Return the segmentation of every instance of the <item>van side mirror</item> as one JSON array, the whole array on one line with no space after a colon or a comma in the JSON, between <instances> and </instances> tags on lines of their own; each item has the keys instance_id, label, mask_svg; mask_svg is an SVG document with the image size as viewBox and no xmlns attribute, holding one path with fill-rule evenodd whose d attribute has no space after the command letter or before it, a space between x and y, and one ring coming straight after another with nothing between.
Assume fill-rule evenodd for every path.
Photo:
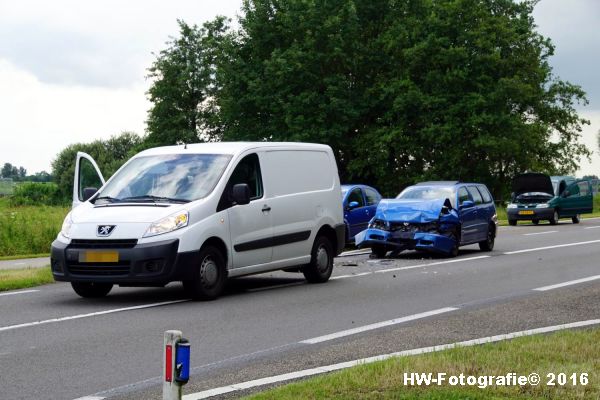
<instances>
[{"instance_id":1,"label":"van side mirror","mask_svg":"<svg viewBox=\"0 0 600 400\"><path fill-rule=\"evenodd\" d=\"M250 189L248 184L244 183L235 184L232 189L232 197L234 202L238 205L247 205L250 201Z\"/></svg>"},{"instance_id":2,"label":"van side mirror","mask_svg":"<svg viewBox=\"0 0 600 400\"><path fill-rule=\"evenodd\" d=\"M461 209L468 208L470 208L474 206L476 204L472 201L470 200L466 200L462 202L460 206Z\"/></svg>"},{"instance_id":3,"label":"van side mirror","mask_svg":"<svg viewBox=\"0 0 600 400\"><path fill-rule=\"evenodd\" d=\"M98 189L93 187L87 187L83 189L83 201L86 201L90 199L91 197L97 193Z\"/></svg>"},{"instance_id":4,"label":"van side mirror","mask_svg":"<svg viewBox=\"0 0 600 400\"><path fill-rule=\"evenodd\" d=\"M359 205L360 204L356 201L351 201L348 205L347 207L349 211L350 210L357 208Z\"/></svg>"}]
</instances>

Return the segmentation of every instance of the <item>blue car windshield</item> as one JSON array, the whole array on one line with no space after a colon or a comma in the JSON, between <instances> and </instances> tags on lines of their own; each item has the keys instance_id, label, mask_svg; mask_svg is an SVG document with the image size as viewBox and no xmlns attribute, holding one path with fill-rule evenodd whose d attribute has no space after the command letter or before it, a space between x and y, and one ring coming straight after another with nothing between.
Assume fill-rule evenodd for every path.
<instances>
[{"instance_id":1,"label":"blue car windshield","mask_svg":"<svg viewBox=\"0 0 600 400\"><path fill-rule=\"evenodd\" d=\"M231 155L209 154L167 154L163 155L142 156L133 159L120 170L116 174L102 189L96 198L95 202L117 202L122 201L131 202L163 201L170 202L188 202L205 197L211 193L223 173L231 158Z\"/></svg>"},{"instance_id":2,"label":"blue car windshield","mask_svg":"<svg viewBox=\"0 0 600 400\"><path fill-rule=\"evenodd\" d=\"M455 207L455 198L456 200L455 189L446 187L422 186L412 186L405 189L396 197L397 199L414 200L422 200L449 199L453 207Z\"/></svg>"}]
</instances>

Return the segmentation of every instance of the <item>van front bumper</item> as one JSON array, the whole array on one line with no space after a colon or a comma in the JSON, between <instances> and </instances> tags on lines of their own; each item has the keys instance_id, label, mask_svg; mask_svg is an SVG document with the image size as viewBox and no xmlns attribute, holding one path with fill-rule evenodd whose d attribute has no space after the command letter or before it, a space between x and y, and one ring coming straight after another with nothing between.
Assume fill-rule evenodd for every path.
<instances>
[{"instance_id":1,"label":"van front bumper","mask_svg":"<svg viewBox=\"0 0 600 400\"><path fill-rule=\"evenodd\" d=\"M391 251L414 250L414 249L447 254L451 253L456 243L454 239L444 235L434 233L418 232L413 233L395 232L391 232L378 229L370 228L357 234L356 239L357 247L361 248L370 247L374 245L383 246L386 250Z\"/></svg>"},{"instance_id":2,"label":"van front bumper","mask_svg":"<svg viewBox=\"0 0 600 400\"><path fill-rule=\"evenodd\" d=\"M189 277L191 271L197 261L198 252L192 252L178 253L178 239L142 244L138 244L133 241L87 240L75 240L68 244L56 240L52 243L51 252L51 268L55 281L78 282L102 282L118 284L125 286L163 286L169 282L183 280ZM118 260L110 262L84 262L86 254L91 252L118 254Z\"/></svg>"},{"instance_id":3,"label":"van front bumper","mask_svg":"<svg viewBox=\"0 0 600 400\"><path fill-rule=\"evenodd\" d=\"M550 208L515 208L507 209L507 215L509 220L524 220L528 221L535 220L548 220L553 218L554 209L549 207Z\"/></svg>"}]
</instances>

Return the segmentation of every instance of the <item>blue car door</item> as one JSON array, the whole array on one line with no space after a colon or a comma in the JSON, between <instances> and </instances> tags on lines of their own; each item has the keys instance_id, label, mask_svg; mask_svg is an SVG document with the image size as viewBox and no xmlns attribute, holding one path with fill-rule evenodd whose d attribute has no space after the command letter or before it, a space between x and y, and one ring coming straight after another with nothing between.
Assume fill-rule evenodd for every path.
<instances>
[{"instance_id":1,"label":"blue car door","mask_svg":"<svg viewBox=\"0 0 600 400\"><path fill-rule=\"evenodd\" d=\"M349 227L349 238L351 239L359 232L366 229L369 221L371 219L369 207L366 207L365 201L362 189L357 187L351 190L348 195L344 205L344 215Z\"/></svg>"},{"instance_id":2,"label":"blue car door","mask_svg":"<svg viewBox=\"0 0 600 400\"><path fill-rule=\"evenodd\" d=\"M470 243L474 242L477 236L477 209L466 187L462 186L457 191L459 214L461 222L461 243ZM471 204L467 206L467 201L471 202Z\"/></svg>"},{"instance_id":3,"label":"blue car door","mask_svg":"<svg viewBox=\"0 0 600 400\"><path fill-rule=\"evenodd\" d=\"M474 234L473 241L482 241L487 237L488 225L486 218L484 202L482 196L476 186L468 185L467 189L471 197L475 204L475 215Z\"/></svg>"}]
</instances>

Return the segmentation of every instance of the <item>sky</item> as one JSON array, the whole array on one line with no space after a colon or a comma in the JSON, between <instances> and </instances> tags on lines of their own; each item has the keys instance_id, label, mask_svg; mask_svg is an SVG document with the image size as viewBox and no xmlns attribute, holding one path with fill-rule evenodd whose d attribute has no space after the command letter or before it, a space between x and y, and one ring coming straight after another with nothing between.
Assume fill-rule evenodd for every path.
<instances>
[{"instance_id":1,"label":"sky","mask_svg":"<svg viewBox=\"0 0 600 400\"><path fill-rule=\"evenodd\" d=\"M145 78L148 68L170 37L178 34L177 19L200 24L221 14L234 19L241 6L241 0L144 0L87 2L63 0L46 1L14 0L0 0L0 166L6 162L27 168L28 173L51 170L51 162L61 149L73 143L104 139L124 131L132 131L143 135L150 102L145 98L150 82ZM600 174L600 159L596 137L600 127L600 79L596 71L600 62L600 0L542 0L536 7L534 15L540 33L551 38L557 50L551 61L555 74L562 79L582 86L588 95L589 105L578 108L581 116L590 120L592 125L584 127L583 142L594 152L591 162L583 161L577 175Z\"/></svg>"}]
</instances>

